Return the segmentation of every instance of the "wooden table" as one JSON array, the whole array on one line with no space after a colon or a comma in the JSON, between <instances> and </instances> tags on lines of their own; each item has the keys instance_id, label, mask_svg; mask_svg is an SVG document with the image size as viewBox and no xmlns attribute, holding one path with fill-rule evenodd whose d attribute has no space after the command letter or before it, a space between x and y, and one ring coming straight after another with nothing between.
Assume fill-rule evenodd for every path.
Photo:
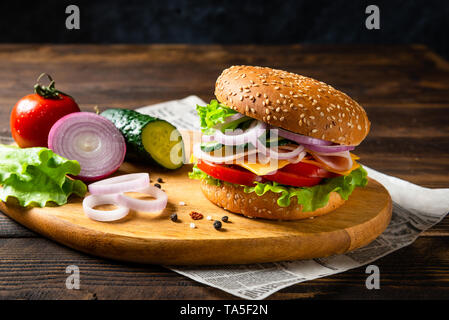
<instances>
[{"instance_id":1,"label":"wooden table","mask_svg":"<svg viewBox=\"0 0 449 320\"><path fill-rule=\"evenodd\" d=\"M205 100L213 98L214 83L221 70L231 65L240 64L271 66L310 76L326 82L347 93L365 107L372 123L371 133L357 150L364 164L381 171L427 187L449 187L449 64L424 46L305 46L295 45L283 46L155 45L0 45L0 133L6 135L9 129L9 112L19 98L31 92L34 81L41 72L48 72L56 79L59 89L74 96L84 111L96 107L137 107L196 94ZM236 298L221 291L195 282L159 266L132 265L99 259L79 253L43 238L25 229L0 213L0 298L51 299L229 299ZM449 270L449 217L426 232L413 244L377 261L381 274L381 290L367 290L365 286L366 275L364 266L341 274L288 287L273 295L270 299L312 298L343 299L408 298L419 299L448 297ZM78 265L81 273L81 290L68 290L65 286L67 265Z\"/></svg>"}]
</instances>

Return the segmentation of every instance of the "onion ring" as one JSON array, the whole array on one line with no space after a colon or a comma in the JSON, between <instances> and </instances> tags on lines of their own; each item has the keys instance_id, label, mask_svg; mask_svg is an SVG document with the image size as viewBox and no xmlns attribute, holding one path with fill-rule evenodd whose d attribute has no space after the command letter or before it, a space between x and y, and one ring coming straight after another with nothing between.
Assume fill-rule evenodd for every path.
<instances>
[{"instance_id":1,"label":"onion ring","mask_svg":"<svg viewBox=\"0 0 449 320\"><path fill-rule=\"evenodd\" d=\"M154 186L149 185L144 189L139 190L136 192L147 194L152 196L156 198L155 200L141 200L132 198L123 194L119 194L115 195L115 199L117 203L130 209L147 212L154 212L164 210L167 204L168 198L165 192Z\"/></svg>"},{"instance_id":2,"label":"onion ring","mask_svg":"<svg viewBox=\"0 0 449 320\"><path fill-rule=\"evenodd\" d=\"M90 193L94 195L105 194L123 193L124 192L134 191L145 188L150 182L150 178L148 173L134 173L115 177L95 182L89 185L88 189Z\"/></svg>"},{"instance_id":3,"label":"onion ring","mask_svg":"<svg viewBox=\"0 0 449 320\"><path fill-rule=\"evenodd\" d=\"M85 214L91 219L98 221L104 222L115 221L121 219L127 215L130 209L117 203L115 195L90 195L85 197L82 204ZM118 208L114 210L109 211L105 211L93 209L96 206L103 204L113 204L118 206Z\"/></svg>"}]
</instances>

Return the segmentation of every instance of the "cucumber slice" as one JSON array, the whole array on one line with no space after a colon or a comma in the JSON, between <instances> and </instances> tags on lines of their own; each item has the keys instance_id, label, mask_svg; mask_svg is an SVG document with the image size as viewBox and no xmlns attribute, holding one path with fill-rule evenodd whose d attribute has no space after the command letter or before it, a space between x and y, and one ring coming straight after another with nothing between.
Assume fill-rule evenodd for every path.
<instances>
[{"instance_id":1,"label":"cucumber slice","mask_svg":"<svg viewBox=\"0 0 449 320\"><path fill-rule=\"evenodd\" d=\"M123 109L109 109L99 114L109 120L118 128L125 138L127 149L126 157L128 161L143 162L152 161L168 169L176 169L182 166L184 159L184 147L182 137L178 130L167 121L143 114L133 110Z\"/></svg>"},{"instance_id":2,"label":"cucumber slice","mask_svg":"<svg viewBox=\"0 0 449 320\"><path fill-rule=\"evenodd\" d=\"M175 127L166 121L161 120L159 121L154 121L145 126L142 132L142 143L145 149L152 158L155 161L167 169L176 169L183 165L183 148L182 137Z\"/></svg>"},{"instance_id":3,"label":"cucumber slice","mask_svg":"<svg viewBox=\"0 0 449 320\"><path fill-rule=\"evenodd\" d=\"M210 141L212 142L205 142L201 143L200 147L202 151L206 152L210 152L221 149L223 146L224 145L220 143L215 141Z\"/></svg>"}]
</instances>

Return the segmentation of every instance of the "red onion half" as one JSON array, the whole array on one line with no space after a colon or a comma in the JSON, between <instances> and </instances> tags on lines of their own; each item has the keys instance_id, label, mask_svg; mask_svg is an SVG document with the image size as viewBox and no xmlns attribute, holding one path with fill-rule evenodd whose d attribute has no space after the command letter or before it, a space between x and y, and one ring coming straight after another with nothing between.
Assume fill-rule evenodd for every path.
<instances>
[{"instance_id":1,"label":"red onion half","mask_svg":"<svg viewBox=\"0 0 449 320\"><path fill-rule=\"evenodd\" d=\"M113 123L101 116L94 113L86 112L77 112L65 116L57 121L50 130L48 141L49 148L59 155L71 160L76 160L80 163L81 171L77 178L86 181L94 181L99 180L112 174L120 167L124 160L126 149L125 141L120 131L115 127Z\"/></svg>"}]
</instances>

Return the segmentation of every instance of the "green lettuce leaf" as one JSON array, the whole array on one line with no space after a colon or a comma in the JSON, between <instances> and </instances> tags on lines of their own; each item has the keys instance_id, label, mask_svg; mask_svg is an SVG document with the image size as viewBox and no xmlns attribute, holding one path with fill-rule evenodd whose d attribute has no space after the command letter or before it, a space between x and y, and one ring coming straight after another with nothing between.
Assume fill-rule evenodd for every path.
<instances>
[{"instance_id":1,"label":"green lettuce leaf","mask_svg":"<svg viewBox=\"0 0 449 320\"><path fill-rule=\"evenodd\" d=\"M237 113L237 112L221 104L216 100L212 100L207 106L201 106L197 105L196 108L198 115L200 118L200 124L203 132L207 134L211 134L215 131L214 126L221 123L224 123L226 118L233 115ZM226 128L229 129L236 129L234 128Z\"/></svg>"},{"instance_id":2,"label":"green lettuce leaf","mask_svg":"<svg viewBox=\"0 0 449 320\"><path fill-rule=\"evenodd\" d=\"M365 187L368 181L366 170L361 167L351 172L349 175L336 177L335 178L325 179L323 183L310 187L292 187L279 184L275 182L262 183L256 182L255 187L245 187L244 191L248 193L253 192L260 196L269 191L280 194L277 203L280 207L285 207L289 206L292 197L297 197L298 204L303 204L303 212L309 212L325 206L329 200L329 196L331 192L337 192L343 199L347 200L350 195L353 191L355 187Z\"/></svg>"},{"instance_id":3,"label":"green lettuce leaf","mask_svg":"<svg viewBox=\"0 0 449 320\"><path fill-rule=\"evenodd\" d=\"M46 148L26 148L22 149L14 146L4 145L0 145L0 184L2 188L0 191L0 199L6 202L11 197L16 198L18 202L21 206L37 206L41 207L45 206L50 202L58 205L62 205L66 203L69 196L73 194L83 197L87 190L86 184L79 180L73 180L67 177L66 174L77 175L80 171L80 166L78 162L74 160L68 160L56 154L51 150Z\"/></svg>"},{"instance_id":4,"label":"green lettuce leaf","mask_svg":"<svg viewBox=\"0 0 449 320\"><path fill-rule=\"evenodd\" d=\"M199 180L205 180L208 184L220 186L222 180L216 179L208 175L204 172L199 169L196 164L195 164L192 169L192 170L193 171L188 173L190 179Z\"/></svg>"},{"instance_id":5,"label":"green lettuce leaf","mask_svg":"<svg viewBox=\"0 0 449 320\"><path fill-rule=\"evenodd\" d=\"M331 192L337 192L346 201L356 187L365 187L368 181L366 170L361 167L351 172L349 175L326 179L321 183L315 186L309 187L293 187L279 184L275 182L270 182L264 183L256 182L254 187L244 186L244 192L249 193L254 192L259 196L271 191L280 195L276 203L282 207L289 207L292 197L297 197L297 203L303 205L303 211L306 212L314 211L319 208L324 207L329 202L329 196ZM188 174L191 179L205 179L208 184L220 185L221 181L208 175L199 169L195 165L192 172Z\"/></svg>"}]
</instances>

